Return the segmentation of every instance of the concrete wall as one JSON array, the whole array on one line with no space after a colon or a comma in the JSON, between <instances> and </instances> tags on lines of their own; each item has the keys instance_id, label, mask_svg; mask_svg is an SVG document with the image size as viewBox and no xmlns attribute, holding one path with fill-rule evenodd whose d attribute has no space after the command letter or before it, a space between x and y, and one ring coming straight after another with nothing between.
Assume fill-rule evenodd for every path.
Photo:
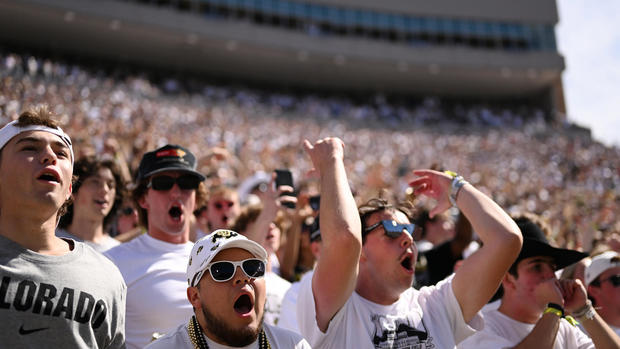
<instances>
[{"instance_id":1,"label":"concrete wall","mask_svg":"<svg viewBox=\"0 0 620 349\"><path fill-rule=\"evenodd\" d=\"M463 47L416 47L347 37L312 37L302 33L235 21L206 19L196 14L184 13L138 4L107 0L26 0L18 1L0 0L0 42L25 44L48 49L198 73L224 78L244 79L275 84L321 88L404 93L433 93L442 95L500 97L533 95L549 89L560 76L564 68L563 58L555 52L540 52L514 53L495 50L482 50ZM423 1L392 1L381 4L393 6ZM478 6L492 2L476 0ZM517 3L533 4L529 0ZM447 7L448 1L438 1Z\"/></svg>"}]
</instances>

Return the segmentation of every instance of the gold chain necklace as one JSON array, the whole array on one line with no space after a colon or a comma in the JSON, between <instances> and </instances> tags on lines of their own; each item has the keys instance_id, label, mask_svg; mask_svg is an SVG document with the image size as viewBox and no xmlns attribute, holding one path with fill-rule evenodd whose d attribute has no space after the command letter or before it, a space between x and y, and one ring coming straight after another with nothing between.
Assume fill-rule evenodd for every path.
<instances>
[{"instance_id":1,"label":"gold chain necklace","mask_svg":"<svg viewBox=\"0 0 620 349\"><path fill-rule=\"evenodd\" d=\"M209 347L200 329L200 326L195 316L192 316L188 324L188 330L189 336L192 342L194 349L208 349ZM259 344L259 349L272 349L263 328L258 336Z\"/></svg>"}]
</instances>

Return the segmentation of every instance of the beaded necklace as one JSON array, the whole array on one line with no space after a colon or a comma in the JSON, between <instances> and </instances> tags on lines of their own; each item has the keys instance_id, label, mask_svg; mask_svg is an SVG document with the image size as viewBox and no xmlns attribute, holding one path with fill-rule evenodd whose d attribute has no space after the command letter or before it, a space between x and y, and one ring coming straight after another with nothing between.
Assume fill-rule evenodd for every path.
<instances>
[{"instance_id":1,"label":"beaded necklace","mask_svg":"<svg viewBox=\"0 0 620 349\"><path fill-rule=\"evenodd\" d=\"M189 336L195 349L208 349L209 347L200 329L200 326L195 316L192 316L188 324L188 330ZM259 349L271 349L270 342L269 344L266 334L262 328L258 336L259 344Z\"/></svg>"}]
</instances>

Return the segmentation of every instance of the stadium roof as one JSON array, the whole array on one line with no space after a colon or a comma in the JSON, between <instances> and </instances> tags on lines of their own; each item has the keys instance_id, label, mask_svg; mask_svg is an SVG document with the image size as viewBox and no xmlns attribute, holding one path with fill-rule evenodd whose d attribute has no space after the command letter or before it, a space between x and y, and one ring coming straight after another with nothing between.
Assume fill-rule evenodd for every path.
<instances>
[{"instance_id":1,"label":"stadium roof","mask_svg":"<svg viewBox=\"0 0 620 349\"><path fill-rule=\"evenodd\" d=\"M564 60L555 50L515 52L509 51L476 49L460 46L429 46L414 47L383 41L366 40L354 37L318 36L240 21L205 18L191 13L177 12L172 9L117 1L63 0L35 0L13 1L0 0L0 41L84 55L205 74L216 77L314 88L447 95L497 97L531 96L546 91L559 81L564 67ZM551 9L545 8L547 19L554 22L555 6Z\"/></svg>"}]
</instances>

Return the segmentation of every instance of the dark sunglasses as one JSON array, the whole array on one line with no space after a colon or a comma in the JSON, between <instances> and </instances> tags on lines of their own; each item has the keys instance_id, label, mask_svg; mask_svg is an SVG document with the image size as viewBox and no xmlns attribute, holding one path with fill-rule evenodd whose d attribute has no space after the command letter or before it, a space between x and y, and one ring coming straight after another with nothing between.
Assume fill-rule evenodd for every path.
<instances>
[{"instance_id":1,"label":"dark sunglasses","mask_svg":"<svg viewBox=\"0 0 620 349\"><path fill-rule=\"evenodd\" d=\"M234 202L230 201L219 201L214 204L214 205L216 209L220 210L225 207L227 208L231 208L234 204Z\"/></svg>"},{"instance_id":2,"label":"dark sunglasses","mask_svg":"<svg viewBox=\"0 0 620 349\"><path fill-rule=\"evenodd\" d=\"M192 190L197 189L201 181L197 176L189 175L183 175L175 178L170 176L163 175L151 178L146 188L151 188L155 190L162 191L166 191L172 189L175 183L183 190Z\"/></svg>"},{"instance_id":3,"label":"dark sunglasses","mask_svg":"<svg viewBox=\"0 0 620 349\"><path fill-rule=\"evenodd\" d=\"M606 279L600 280L599 283L604 283L602 282L608 281L615 287L619 287L620 285L620 275L613 275Z\"/></svg>"},{"instance_id":4,"label":"dark sunglasses","mask_svg":"<svg viewBox=\"0 0 620 349\"><path fill-rule=\"evenodd\" d=\"M233 278L237 267L240 267L247 276L251 278L259 278L264 276L266 270L265 261L253 258L255 259L248 259L241 261L234 262L230 261L219 261L211 263L206 267L214 281L219 282L225 282Z\"/></svg>"},{"instance_id":5,"label":"dark sunglasses","mask_svg":"<svg viewBox=\"0 0 620 349\"><path fill-rule=\"evenodd\" d=\"M398 238L402 233L405 229L409 234L413 236L413 233L415 229L415 225L410 223L408 224L400 224L393 220L383 220L368 227L363 231L363 235L367 234L382 224L386 235L391 238Z\"/></svg>"},{"instance_id":6,"label":"dark sunglasses","mask_svg":"<svg viewBox=\"0 0 620 349\"><path fill-rule=\"evenodd\" d=\"M120 214L124 216L132 215L134 212L134 208L132 207L125 207L120 209Z\"/></svg>"}]
</instances>

